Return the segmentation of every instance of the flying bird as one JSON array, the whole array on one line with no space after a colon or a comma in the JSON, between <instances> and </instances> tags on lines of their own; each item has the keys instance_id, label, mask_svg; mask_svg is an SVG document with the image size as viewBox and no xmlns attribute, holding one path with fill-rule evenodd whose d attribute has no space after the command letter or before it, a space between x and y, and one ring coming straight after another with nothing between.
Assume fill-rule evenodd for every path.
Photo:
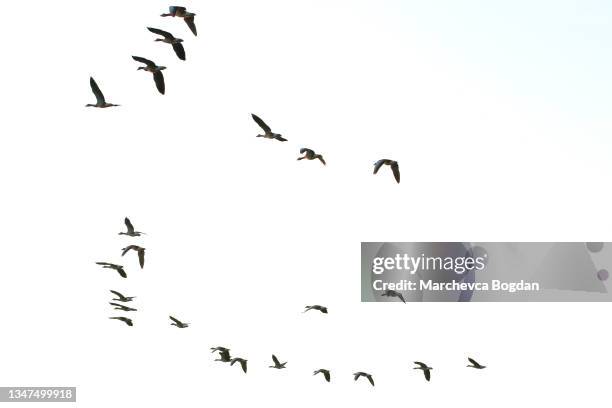
<instances>
[{"instance_id":1,"label":"flying bird","mask_svg":"<svg viewBox=\"0 0 612 408\"><path fill-rule=\"evenodd\" d=\"M316 154L313 149L305 148L301 148L300 150L300 154L304 154L304 156L298 158L297 160L304 160L302 159L313 160L318 159L325 165L327 164L326 163L322 155L320 154Z\"/></svg>"},{"instance_id":2,"label":"flying bird","mask_svg":"<svg viewBox=\"0 0 612 408\"><path fill-rule=\"evenodd\" d=\"M90 85L91 89L95 96L97 101L95 104L87 104L86 107L106 108L110 107L121 106L106 102L105 98L99 87L93 77L90 77Z\"/></svg>"},{"instance_id":3,"label":"flying bird","mask_svg":"<svg viewBox=\"0 0 612 408\"><path fill-rule=\"evenodd\" d=\"M281 363L279 361L275 355L272 355L272 359L274 363L274 365L273 366L269 366L269 368L282 369L287 367L284 366L288 363L287 362Z\"/></svg>"},{"instance_id":4,"label":"flying bird","mask_svg":"<svg viewBox=\"0 0 612 408\"><path fill-rule=\"evenodd\" d=\"M317 310L321 312L322 313L327 314L328 312L328 311L327 307L322 306L318 305L313 305L311 306L306 306L305 309L303 313L304 313L310 310Z\"/></svg>"},{"instance_id":5,"label":"flying bird","mask_svg":"<svg viewBox=\"0 0 612 408\"><path fill-rule=\"evenodd\" d=\"M131 302L136 297L127 297L123 295L119 292L117 291L111 290L109 291L118 297L116 298L111 299L114 301L125 302Z\"/></svg>"},{"instance_id":6,"label":"flying bird","mask_svg":"<svg viewBox=\"0 0 612 408\"><path fill-rule=\"evenodd\" d=\"M160 14L163 18L168 16L173 17L178 17L183 18L185 22L193 34L197 37L197 30L195 25L194 18L196 14L191 12L188 12L185 7L177 6L169 6L169 13Z\"/></svg>"},{"instance_id":7,"label":"flying bird","mask_svg":"<svg viewBox=\"0 0 612 408\"><path fill-rule=\"evenodd\" d=\"M402 294L394 290L385 290L385 292L381 294L381 296L392 297L397 297L404 303L406 303L404 298Z\"/></svg>"},{"instance_id":8,"label":"flying bird","mask_svg":"<svg viewBox=\"0 0 612 408\"><path fill-rule=\"evenodd\" d=\"M142 235L145 235L145 233L137 231L135 231L134 227L129 218L125 217L124 222L126 226L127 230L127 232L120 232L119 235L124 235L132 237L138 237Z\"/></svg>"},{"instance_id":9,"label":"flying bird","mask_svg":"<svg viewBox=\"0 0 612 408\"><path fill-rule=\"evenodd\" d=\"M231 357L229 351L230 350L222 350L224 351L220 351L219 356L220 358L214 360L217 361L223 362L227 362L231 363Z\"/></svg>"},{"instance_id":10,"label":"flying bird","mask_svg":"<svg viewBox=\"0 0 612 408\"><path fill-rule=\"evenodd\" d=\"M145 254L145 248L135 245L130 245L122 249L122 256L124 256L128 251L132 250L136 251L138 255L139 263L142 269L144 266L145 258L144 260Z\"/></svg>"},{"instance_id":11,"label":"flying bird","mask_svg":"<svg viewBox=\"0 0 612 408\"><path fill-rule=\"evenodd\" d=\"M133 311L137 311L137 309L133 308L123 305L117 303L109 302L110 305L114 306L114 307L115 310L119 310L127 312Z\"/></svg>"},{"instance_id":12,"label":"flying bird","mask_svg":"<svg viewBox=\"0 0 612 408\"><path fill-rule=\"evenodd\" d=\"M127 278L127 275L125 271L123 266L106 262L96 262L97 265L101 265L104 268L112 269L117 271L121 277L126 278Z\"/></svg>"},{"instance_id":13,"label":"flying bird","mask_svg":"<svg viewBox=\"0 0 612 408\"><path fill-rule=\"evenodd\" d=\"M153 78L158 91L163 95L165 92L165 84L164 77L162 71L166 69L166 67L157 65L152 61L141 57L135 56L131 57L136 61L146 65L138 68L138 70L143 70L149 72L153 74Z\"/></svg>"},{"instance_id":14,"label":"flying bird","mask_svg":"<svg viewBox=\"0 0 612 408\"><path fill-rule=\"evenodd\" d=\"M391 167L394 177L398 184L399 182L400 184L400 174L398 162L393 160L387 159L381 159L374 164L374 174L377 174L378 170L384 165L388 165Z\"/></svg>"},{"instance_id":15,"label":"flying bird","mask_svg":"<svg viewBox=\"0 0 612 408\"><path fill-rule=\"evenodd\" d=\"M157 42L163 42L171 45L175 53L179 59L184 61L186 57L184 48L182 44L183 40L179 38L175 38L171 33L155 28L147 27L148 30L153 33L161 36L164 38L158 38L154 40Z\"/></svg>"},{"instance_id":16,"label":"flying bird","mask_svg":"<svg viewBox=\"0 0 612 408\"><path fill-rule=\"evenodd\" d=\"M218 346L216 347L211 347L211 353L218 352L228 352L229 354L230 349L225 347Z\"/></svg>"},{"instance_id":17,"label":"flying bird","mask_svg":"<svg viewBox=\"0 0 612 408\"><path fill-rule=\"evenodd\" d=\"M317 374L321 373L323 374L326 381L329 382L331 378L330 371L326 369L319 369L315 371L314 371L313 375L317 375Z\"/></svg>"},{"instance_id":18,"label":"flying bird","mask_svg":"<svg viewBox=\"0 0 612 408\"><path fill-rule=\"evenodd\" d=\"M109 317L109 319L114 319L119 320L123 322L128 326L133 326L133 322L132 319L125 317Z\"/></svg>"},{"instance_id":19,"label":"flying bird","mask_svg":"<svg viewBox=\"0 0 612 408\"><path fill-rule=\"evenodd\" d=\"M353 374L354 376L354 380L356 381L362 376L367 378L372 386L376 385L374 383L374 381L372 375L364 372L357 372Z\"/></svg>"},{"instance_id":20,"label":"flying bird","mask_svg":"<svg viewBox=\"0 0 612 408\"><path fill-rule=\"evenodd\" d=\"M466 366L469 367L477 369L483 369L487 367L485 366L484 366L479 363L473 359L469 357L468 358L468 359L471 364Z\"/></svg>"},{"instance_id":21,"label":"flying bird","mask_svg":"<svg viewBox=\"0 0 612 408\"><path fill-rule=\"evenodd\" d=\"M255 114L251 114L251 115L253 119L262 129L266 133L262 134L258 134L257 137L261 137L269 139L274 139L278 140L282 142L287 141L287 139L283 138L281 134L274 133L272 132L270 127L260 118L256 115Z\"/></svg>"},{"instance_id":22,"label":"flying bird","mask_svg":"<svg viewBox=\"0 0 612 408\"><path fill-rule=\"evenodd\" d=\"M247 373L247 360L242 358L232 358L230 364L232 366L235 364L233 363L239 362L241 366L244 373Z\"/></svg>"},{"instance_id":23,"label":"flying bird","mask_svg":"<svg viewBox=\"0 0 612 408\"><path fill-rule=\"evenodd\" d=\"M168 317L174 322L170 324L173 325L179 328L185 328L189 327L189 323L184 323L175 318L171 316Z\"/></svg>"},{"instance_id":24,"label":"flying bird","mask_svg":"<svg viewBox=\"0 0 612 408\"><path fill-rule=\"evenodd\" d=\"M414 369L418 369L423 371L425 378L428 381L430 381L431 374L430 371L431 370L434 368L427 366L427 364L421 362L415 361L414 364L418 365L418 367L414 367Z\"/></svg>"}]
</instances>

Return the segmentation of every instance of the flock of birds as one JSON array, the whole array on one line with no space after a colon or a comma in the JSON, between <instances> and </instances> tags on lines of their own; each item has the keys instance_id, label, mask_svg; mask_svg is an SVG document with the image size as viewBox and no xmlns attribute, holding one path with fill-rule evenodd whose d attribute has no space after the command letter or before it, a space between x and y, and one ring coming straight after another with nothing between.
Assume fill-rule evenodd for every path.
<instances>
[{"instance_id":1,"label":"flock of birds","mask_svg":"<svg viewBox=\"0 0 612 408\"><path fill-rule=\"evenodd\" d=\"M158 65L149 59L137 56L131 56L135 61L144 64L137 69L152 73L155 86L160 94L165 94L165 80L162 72L167 67ZM150 32L159 36L155 41L171 45L177 57L184 61L186 57L183 40L166 31L157 28L147 27ZM175 17L182 18L193 34L197 36L197 31L195 23L195 14L180 6L171 6L168 13L161 14L162 17ZM212 353L218 352L217 361L233 365L238 362L244 373L247 373L247 359L242 357L232 357L229 347L211 347ZM126 305L134 300L136 296L124 296L120 291L113 290L109 291L115 296L109 304L116 310L127 313L136 312L137 309ZM91 89L96 98L96 104L87 104L86 107L105 108L121 106L107 102L94 78L90 76L90 83ZM257 115L251 114L252 118L264 133L256 135L263 138L277 140L283 142L288 141L281 134L273 132L271 128ZM385 165L389 166L397 183L401 182L398 162L390 159L381 159L374 163L374 174L377 174L381 167ZM137 254L139 265L143 270L145 262L145 247L132 244L122 248L121 257L133 251ZM325 166L326 162L322 155L309 148L300 148L301 156L296 160L318 160ZM99 266L116 271L122 278L127 278L127 273L123 265L109 262L95 262ZM136 230L127 216L124 221L127 230L118 234L134 238L141 237L144 233ZM430 381L432 368L425 363L416 360L414 369L423 371L425 381ZM353 373L354 381L364 377L374 387L374 379L371 373L360 371ZM272 364L268 368L279 369L285 369L288 362L282 362L272 353ZM181 329L189 327L189 323L183 322L173 316L169 316L171 325ZM331 382L331 370L323 368L313 371L313 375L322 374L326 382ZM320 305L306 306L303 313L313 310L318 311L323 314L328 314L328 308ZM131 327L134 323L133 319L126 316L113 316L108 319L119 320ZM396 297L405 303L403 296L398 292L391 290L387 290L381 296ZM469 367L476 369L483 369L487 366L482 365L468 356Z\"/></svg>"},{"instance_id":2,"label":"flock of birds","mask_svg":"<svg viewBox=\"0 0 612 408\"><path fill-rule=\"evenodd\" d=\"M165 94L165 80L162 72L167 68L157 64L149 59L138 56L131 56L135 61L144 65L137 68L152 74L155 85L160 94ZM184 61L186 58L186 54L183 44L183 39L175 37L172 33L157 28L147 27L150 32L159 36L155 41L170 44L178 58ZM196 14L189 11L184 7L178 6L170 6L168 13L161 14L162 17L178 17L183 19L193 34L197 37L197 31L194 19ZM90 77L90 86L93 93L96 98L96 104L87 104L86 107L105 108L120 106L119 105L107 102L102 92L93 77ZM257 137L277 140L283 142L288 141L280 134L272 132L271 128L257 115L251 114L252 118L256 123L264 132L263 134L258 134ZM400 174L399 165L397 161L389 159L380 159L374 163L374 169L373 174L377 174L381 167L384 165L390 166L393 175L397 183L400 183ZM323 165L327 165L322 155L309 148L300 148L301 157L296 160L319 160Z\"/></svg>"}]
</instances>

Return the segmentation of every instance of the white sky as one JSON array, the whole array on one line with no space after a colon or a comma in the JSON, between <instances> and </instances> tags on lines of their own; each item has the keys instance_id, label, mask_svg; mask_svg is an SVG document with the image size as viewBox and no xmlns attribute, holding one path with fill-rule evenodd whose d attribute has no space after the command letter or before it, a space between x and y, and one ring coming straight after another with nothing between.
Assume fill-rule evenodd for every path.
<instances>
[{"instance_id":1,"label":"white sky","mask_svg":"<svg viewBox=\"0 0 612 408\"><path fill-rule=\"evenodd\" d=\"M612 226L608 188L611 85L610 6L602 2L539 2L429 1L214 1L182 3L197 13L199 36L195 39L181 20L158 17L169 4L158 1L110 1L28 2L25 14L13 11L0 16L4 44L0 164L4 190L1 215L4 280L0 288L0 305L5 312L0 385L78 385L79 407L237 405L300 406L447 403L476 406L515 406L520 403L575 406L586 396L603 402L610 358L605 345L608 304L359 304L360 241L609 241ZM136 326L130 330L106 318L111 315L108 288L138 296ZM207 347L224 344L249 359L249 374L214 363ZM138 71L131 55L144 56L166 66L166 96L159 96L149 75ZM185 39L187 62L178 61L168 46L156 42L145 26L164 28ZM94 100L87 83L93 74L109 101L124 105L109 111L83 108ZM290 140L286 143L254 138L259 130L249 117L253 111ZM385 156L399 161L403 183L396 185L387 167L377 177L371 174L374 161ZM147 266L139 271L134 257L120 259L120 247L135 242L147 247ZM149 235L139 241L118 236L124 215ZM130 276L125 281L93 264L103 260L124 262ZM325 156L328 166L296 160L300 147L311 147ZM410 369L412 360L424 360L435 368L430 385ZM351 382L352 371L372 371L378 386ZM473 355L491 367L484 372L466 370L465 355ZM284 373L267 369L271 352L290 362ZM327 366L333 370L333 385L311 377L312 370ZM330 315L301 314L304 304L328 304ZM181 331L167 325L169 312L193 324ZM525 372L523 358L538 367ZM592 373L584 375L583 361Z\"/></svg>"}]
</instances>

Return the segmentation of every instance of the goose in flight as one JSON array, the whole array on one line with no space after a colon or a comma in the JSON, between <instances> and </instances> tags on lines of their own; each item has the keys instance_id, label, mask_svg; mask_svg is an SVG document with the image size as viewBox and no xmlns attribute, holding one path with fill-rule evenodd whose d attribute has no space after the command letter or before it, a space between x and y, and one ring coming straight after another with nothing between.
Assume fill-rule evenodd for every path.
<instances>
[{"instance_id":1,"label":"goose in flight","mask_svg":"<svg viewBox=\"0 0 612 408\"><path fill-rule=\"evenodd\" d=\"M174 322L170 324L173 325L179 328L185 328L189 327L189 323L184 323L175 318L171 316L168 317Z\"/></svg>"},{"instance_id":2,"label":"goose in flight","mask_svg":"<svg viewBox=\"0 0 612 408\"><path fill-rule=\"evenodd\" d=\"M127 230L127 232L120 232L119 235L124 235L132 237L138 237L142 235L145 235L145 233L137 231L135 231L134 227L129 218L125 217L124 222L126 226Z\"/></svg>"},{"instance_id":3,"label":"goose in flight","mask_svg":"<svg viewBox=\"0 0 612 408\"><path fill-rule=\"evenodd\" d=\"M157 42L163 42L171 45L175 53L179 59L184 61L186 57L184 48L182 44L183 40L179 38L175 38L171 33L155 28L147 27L148 30L153 33L161 36L164 38L158 38L154 40Z\"/></svg>"},{"instance_id":4,"label":"goose in flight","mask_svg":"<svg viewBox=\"0 0 612 408\"><path fill-rule=\"evenodd\" d=\"M354 376L354 380L356 381L362 376L367 378L372 386L376 385L374 383L374 381L372 375L368 373L362 372L357 372L353 374Z\"/></svg>"},{"instance_id":5,"label":"goose in flight","mask_svg":"<svg viewBox=\"0 0 612 408\"><path fill-rule=\"evenodd\" d=\"M391 168L395 179L397 183L400 183L400 174L398 162L393 160L387 159L382 159L377 161L374 165L374 174L376 174L383 165L389 165Z\"/></svg>"},{"instance_id":6,"label":"goose in flight","mask_svg":"<svg viewBox=\"0 0 612 408\"><path fill-rule=\"evenodd\" d=\"M468 359L471 364L466 366L469 367L477 369L483 369L487 367L485 366L484 366L479 363L473 359L469 357L468 358Z\"/></svg>"},{"instance_id":7,"label":"goose in flight","mask_svg":"<svg viewBox=\"0 0 612 408\"><path fill-rule=\"evenodd\" d=\"M387 297L396 297L400 299L403 303L406 303L404 298L402 294L394 290L385 290L385 292L380 296Z\"/></svg>"},{"instance_id":8,"label":"goose in flight","mask_svg":"<svg viewBox=\"0 0 612 408\"><path fill-rule=\"evenodd\" d=\"M272 359L274 363L274 365L273 366L269 366L269 368L282 369L287 367L285 367L287 363L288 362L280 363L278 359L275 355L272 355Z\"/></svg>"},{"instance_id":9,"label":"goose in flight","mask_svg":"<svg viewBox=\"0 0 612 408\"><path fill-rule=\"evenodd\" d=\"M329 382L331 378L330 371L326 369L317 369L319 370L314 371L313 375L318 375L316 374L322 373L326 381Z\"/></svg>"},{"instance_id":10,"label":"goose in flight","mask_svg":"<svg viewBox=\"0 0 612 408\"><path fill-rule=\"evenodd\" d=\"M164 77L162 71L166 69L166 67L157 65L152 61L141 57L135 56L131 57L136 61L146 65L144 66L138 67L138 70L143 70L149 72L153 74L153 78L158 91L163 95L165 92L165 84Z\"/></svg>"},{"instance_id":11,"label":"goose in flight","mask_svg":"<svg viewBox=\"0 0 612 408\"><path fill-rule=\"evenodd\" d=\"M144 260L145 254L145 248L135 245L130 245L122 249L122 256L124 256L128 251L132 250L137 251L138 255L139 263L142 269L144 266L145 258Z\"/></svg>"},{"instance_id":12,"label":"goose in flight","mask_svg":"<svg viewBox=\"0 0 612 408\"><path fill-rule=\"evenodd\" d=\"M270 127L260 118L256 115L255 114L251 114L251 115L253 119L261 128L265 132L262 136L262 134L258 134L257 137L261 137L269 139L274 139L278 140L282 142L287 141L287 139L283 138L281 134L274 133L272 132Z\"/></svg>"},{"instance_id":13,"label":"goose in flight","mask_svg":"<svg viewBox=\"0 0 612 408\"><path fill-rule=\"evenodd\" d=\"M328 312L328 311L327 307L322 306L318 305L314 305L310 306L306 306L304 312L302 313L304 313L310 310L317 310L324 314L327 314Z\"/></svg>"},{"instance_id":14,"label":"goose in flight","mask_svg":"<svg viewBox=\"0 0 612 408\"><path fill-rule=\"evenodd\" d=\"M229 354L230 349L225 347L218 346L216 347L211 347L211 353L218 352L228 352Z\"/></svg>"},{"instance_id":15,"label":"goose in flight","mask_svg":"<svg viewBox=\"0 0 612 408\"><path fill-rule=\"evenodd\" d=\"M428 381L430 381L432 367L427 366L427 364L421 362L415 361L414 364L418 365L418 367L414 367L414 369L418 369L423 371L425 378Z\"/></svg>"},{"instance_id":16,"label":"goose in flight","mask_svg":"<svg viewBox=\"0 0 612 408\"><path fill-rule=\"evenodd\" d=\"M224 350L219 352L219 358L215 359L215 361L226 362L232 363L231 362L231 357L229 351L230 350Z\"/></svg>"},{"instance_id":17,"label":"goose in flight","mask_svg":"<svg viewBox=\"0 0 612 408\"><path fill-rule=\"evenodd\" d=\"M133 322L132 319L125 317L109 317L109 319L113 319L122 321L123 322L128 326L133 326Z\"/></svg>"},{"instance_id":18,"label":"goose in flight","mask_svg":"<svg viewBox=\"0 0 612 408\"><path fill-rule=\"evenodd\" d=\"M107 103L104 96L96 82L93 77L90 77L90 85L91 89L95 96L97 101L95 104L87 104L86 107L104 108L120 106L112 103Z\"/></svg>"},{"instance_id":19,"label":"goose in flight","mask_svg":"<svg viewBox=\"0 0 612 408\"><path fill-rule=\"evenodd\" d=\"M233 363L239 362L241 366L244 373L247 373L247 360L242 358L233 358L232 360L231 358L230 365L232 366L235 364Z\"/></svg>"},{"instance_id":20,"label":"goose in flight","mask_svg":"<svg viewBox=\"0 0 612 408\"><path fill-rule=\"evenodd\" d=\"M125 271L123 266L106 262L96 262L97 265L101 265L104 268L112 269L117 271L122 278L127 278L127 275Z\"/></svg>"},{"instance_id":21,"label":"goose in flight","mask_svg":"<svg viewBox=\"0 0 612 408\"><path fill-rule=\"evenodd\" d=\"M193 34L197 37L197 31L194 20L196 13L188 12L185 7L177 6L169 6L169 13L160 14L163 17L178 17L183 18L185 22Z\"/></svg>"},{"instance_id":22,"label":"goose in flight","mask_svg":"<svg viewBox=\"0 0 612 408\"><path fill-rule=\"evenodd\" d=\"M114 301L125 302L131 302L136 297L128 297L123 295L119 292L118 291L110 290L110 292L116 296L118 297L116 298L111 299Z\"/></svg>"},{"instance_id":23,"label":"goose in flight","mask_svg":"<svg viewBox=\"0 0 612 408\"><path fill-rule=\"evenodd\" d=\"M109 302L110 305L114 306L114 309L117 310L125 311L126 312L137 311L137 309L133 308L123 305L117 303Z\"/></svg>"},{"instance_id":24,"label":"goose in flight","mask_svg":"<svg viewBox=\"0 0 612 408\"><path fill-rule=\"evenodd\" d=\"M316 154L313 149L305 148L301 148L300 150L300 154L304 154L304 156L298 158L297 160L304 160L302 159L313 160L318 159L325 165L327 164L326 163L322 155L320 154Z\"/></svg>"}]
</instances>

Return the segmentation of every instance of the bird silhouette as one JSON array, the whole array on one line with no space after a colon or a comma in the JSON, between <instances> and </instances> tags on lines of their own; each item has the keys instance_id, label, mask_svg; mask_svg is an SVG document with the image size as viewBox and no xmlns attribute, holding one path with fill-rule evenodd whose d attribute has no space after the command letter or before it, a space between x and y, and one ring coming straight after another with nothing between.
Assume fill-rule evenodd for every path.
<instances>
[{"instance_id":1,"label":"bird silhouette","mask_svg":"<svg viewBox=\"0 0 612 408\"><path fill-rule=\"evenodd\" d=\"M354 376L354 381L357 381L360 377L364 377L368 379L371 385L373 386L375 385L374 382L372 375L368 373L362 372L357 372L353 374Z\"/></svg>"},{"instance_id":2,"label":"bird silhouette","mask_svg":"<svg viewBox=\"0 0 612 408\"><path fill-rule=\"evenodd\" d=\"M224 347L219 346L215 347L211 347L211 353L218 352L229 352L230 350L231 349Z\"/></svg>"},{"instance_id":3,"label":"bird silhouette","mask_svg":"<svg viewBox=\"0 0 612 408\"><path fill-rule=\"evenodd\" d=\"M89 104L85 105L87 107L104 108L120 106L120 105L109 103L107 103L104 96L96 82L93 77L90 77L90 86L92 91L96 98L97 103L93 104Z\"/></svg>"},{"instance_id":4,"label":"bird silhouette","mask_svg":"<svg viewBox=\"0 0 612 408\"><path fill-rule=\"evenodd\" d=\"M400 174L398 162L393 160L387 159L381 159L374 164L374 174L376 174L383 165L389 165L391 168L395 179L397 183L400 183Z\"/></svg>"},{"instance_id":5,"label":"bird silhouette","mask_svg":"<svg viewBox=\"0 0 612 408\"><path fill-rule=\"evenodd\" d=\"M145 256L145 248L135 245L129 245L129 246L122 248L122 256L124 256L128 251L133 250L137 252L140 266L141 266L141 269L144 268Z\"/></svg>"},{"instance_id":6,"label":"bird silhouette","mask_svg":"<svg viewBox=\"0 0 612 408\"><path fill-rule=\"evenodd\" d=\"M166 69L166 67L157 65L152 61L141 57L135 56L131 57L136 61L145 64L145 66L138 67L138 70L143 70L152 73L155 84L160 94L165 94L165 84L164 77L162 71Z\"/></svg>"},{"instance_id":7,"label":"bird silhouette","mask_svg":"<svg viewBox=\"0 0 612 408\"><path fill-rule=\"evenodd\" d=\"M299 159L296 160L304 160L302 159L313 160L318 159L325 165L327 164L326 163L322 155L320 154L316 154L313 149L305 148L301 148L299 153L305 155L297 158Z\"/></svg>"},{"instance_id":8,"label":"bird silhouette","mask_svg":"<svg viewBox=\"0 0 612 408\"><path fill-rule=\"evenodd\" d=\"M247 373L247 359L239 358L238 357L236 358L231 359L230 365L232 366L235 364L233 363L239 362L241 366L244 373Z\"/></svg>"},{"instance_id":9,"label":"bird silhouette","mask_svg":"<svg viewBox=\"0 0 612 408\"><path fill-rule=\"evenodd\" d=\"M186 57L184 48L182 44L183 40L175 37L170 33L166 31L151 27L147 27L148 30L153 33L161 36L164 38L158 38L154 40L157 42L163 42L171 45L175 53L179 59L185 61Z\"/></svg>"},{"instance_id":10,"label":"bird silhouette","mask_svg":"<svg viewBox=\"0 0 612 408\"><path fill-rule=\"evenodd\" d=\"M123 266L111 263L105 262L96 262L97 265L99 265L103 266L103 268L113 269L113 270L117 271L122 278L127 278L127 274L125 271Z\"/></svg>"},{"instance_id":11,"label":"bird silhouette","mask_svg":"<svg viewBox=\"0 0 612 408\"><path fill-rule=\"evenodd\" d=\"M132 319L125 317L109 317L109 319L113 319L118 320L123 322L128 326L133 326L133 322Z\"/></svg>"},{"instance_id":12,"label":"bird silhouette","mask_svg":"<svg viewBox=\"0 0 612 408\"><path fill-rule=\"evenodd\" d=\"M326 369L319 369L315 371L314 371L313 375L318 375L316 374L322 373L324 377L327 382L330 382L331 376L330 371Z\"/></svg>"},{"instance_id":13,"label":"bird silhouette","mask_svg":"<svg viewBox=\"0 0 612 408\"><path fill-rule=\"evenodd\" d=\"M132 237L138 237L142 235L145 235L145 233L137 231L135 231L134 227L129 218L125 217L124 222L126 226L127 230L127 232L120 232L119 235L124 235Z\"/></svg>"},{"instance_id":14,"label":"bird silhouette","mask_svg":"<svg viewBox=\"0 0 612 408\"><path fill-rule=\"evenodd\" d=\"M191 12L187 11L185 7L177 6L169 6L169 13L164 13L160 15L163 17L179 17L183 19L193 34L197 37L197 31L194 20L196 14Z\"/></svg>"},{"instance_id":15,"label":"bird silhouette","mask_svg":"<svg viewBox=\"0 0 612 408\"><path fill-rule=\"evenodd\" d=\"M117 303L109 302L110 305L114 306L114 309L117 310L125 311L126 312L137 311L137 309L133 308L123 305Z\"/></svg>"},{"instance_id":16,"label":"bird silhouette","mask_svg":"<svg viewBox=\"0 0 612 408\"><path fill-rule=\"evenodd\" d=\"M317 310L324 314L327 314L328 312L328 311L327 307L322 306L318 305L314 305L310 306L306 306L304 311L302 312L305 313L310 310Z\"/></svg>"},{"instance_id":17,"label":"bird silhouette","mask_svg":"<svg viewBox=\"0 0 612 408\"><path fill-rule=\"evenodd\" d=\"M385 290L384 293L381 294L381 296L385 297L396 297L400 299L403 303L406 303L404 298L402 294L394 290Z\"/></svg>"},{"instance_id":18,"label":"bird silhouette","mask_svg":"<svg viewBox=\"0 0 612 408\"><path fill-rule=\"evenodd\" d=\"M255 122L264 130L264 134L259 134L255 137L261 137L269 139L275 139L283 142L288 140L284 138L280 134L274 133L272 132L270 127L260 118L256 115L255 114L251 114L252 117Z\"/></svg>"},{"instance_id":19,"label":"bird silhouette","mask_svg":"<svg viewBox=\"0 0 612 408\"><path fill-rule=\"evenodd\" d=\"M173 325L179 328L185 328L189 327L189 323L184 323L177 319L172 316L169 316L169 318L174 322L170 324Z\"/></svg>"},{"instance_id":20,"label":"bird silhouette","mask_svg":"<svg viewBox=\"0 0 612 408\"><path fill-rule=\"evenodd\" d=\"M427 364L421 362L415 361L414 364L418 365L418 367L414 367L414 369L422 370L427 381L430 381L431 374L430 371L434 368L427 366Z\"/></svg>"},{"instance_id":21,"label":"bird silhouette","mask_svg":"<svg viewBox=\"0 0 612 408\"><path fill-rule=\"evenodd\" d=\"M483 369L487 367L485 366L484 366L479 363L472 358L468 357L468 359L471 364L466 366L469 367L477 369Z\"/></svg>"},{"instance_id":22,"label":"bird silhouette","mask_svg":"<svg viewBox=\"0 0 612 408\"><path fill-rule=\"evenodd\" d=\"M116 298L111 299L114 301L125 302L131 302L136 297L128 297L123 295L119 292L117 291L111 290L109 291L118 297Z\"/></svg>"},{"instance_id":23,"label":"bird silhouette","mask_svg":"<svg viewBox=\"0 0 612 408\"><path fill-rule=\"evenodd\" d=\"M280 363L278 359L275 355L272 355L272 359L274 363L274 365L273 366L269 366L269 368L282 369L287 368L285 367L287 363L288 362Z\"/></svg>"},{"instance_id":24,"label":"bird silhouette","mask_svg":"<svg viewBox=\"0 0 612 408\"><path fill-rule=\"evenodd\" d=\"M219 358L215 359L215 361L226 362L232 363L231 362L231 357L229 351L230 350L222 350L220 351L219 352Z\"/></svg>"}]
</instances>

